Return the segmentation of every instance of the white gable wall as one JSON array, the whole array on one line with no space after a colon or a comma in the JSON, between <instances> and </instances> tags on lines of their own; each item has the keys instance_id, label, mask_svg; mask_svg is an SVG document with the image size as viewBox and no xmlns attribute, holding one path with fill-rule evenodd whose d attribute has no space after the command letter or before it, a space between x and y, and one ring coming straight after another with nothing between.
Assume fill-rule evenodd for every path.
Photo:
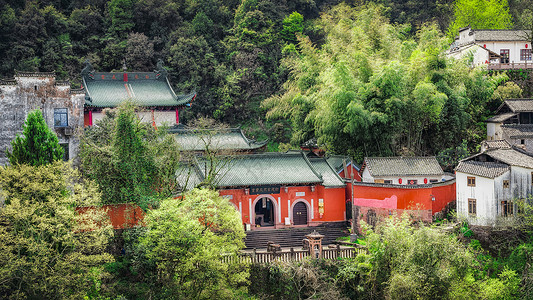
<instances>
[{"instance_id":1,"label":"white gable wall","mask_svg":"<svg viewBox=\"0 0 533 300\"><path fill-rule=\"evenodd\" d=\"M532 176L533 168L526 168L515 166L511 166L511 185L512 193L511 198L518 199L525 199L529 195L533 194L532 185Z\"/></svg>"},{"instance_id":2,"label":"white gable wall","mask_svg":"<svg viewBox=\"0 0 533 300\"><path fill-rule=\"evenodd\" d=\"M497 208L494 188L496 180L479 176L464 173L460 172L456 172L456 191L457 211L458 217L468 219L469 223L477 225L490 225L497 213ZM468 214L468 198L476 199L476 215L472 216ZM467 177L471 177L469 176L475 177L476 183L473 187L467 185ZM506 172L502 177L506 175L509 176L509 172Z\"/></svg>"},{"instance_id":3,"label":"white gable wall","mask_svg":"<svg viewBox=\"0 0 533 300\"><path fill-rule=\"evenodd\" d=\"M520 49L531 49L531 43L524 41L518 41L512 42L508 41L504 42L492 41L477 41L476 43L482 46L486 44L486 48L500 55L500 49L509 49L509 62L511 63L515 62L516 63L524 63L527 61L520 60ZM526 63L533 63L531 60ZM525 47L527 43L527 48Z\"/></svg>"},{"instance_id":4,"label":"white gable wall","mask_svg":"<svg viewBox=\"0 0 533 300\"><path fill-rule=\"evenodd\" d=\"M500 140L504 139L503 132L501 125L504 123L498 123L488 122L487 125L487 139L490 140Z\"/></svg>"}]
</instances>

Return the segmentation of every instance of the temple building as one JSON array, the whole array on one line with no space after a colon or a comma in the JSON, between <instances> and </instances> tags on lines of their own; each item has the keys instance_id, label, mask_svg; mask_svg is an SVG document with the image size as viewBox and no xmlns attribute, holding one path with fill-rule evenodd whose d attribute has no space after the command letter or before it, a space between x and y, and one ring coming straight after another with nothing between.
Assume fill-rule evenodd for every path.
<instances>
[{"instance_id":1,"label":"temple building","mask_svg":"<svg viewBox=\"0 0 533 300\"><path fill-rule=\"evenodd\" d=\"M218 162L223 161L223 165L217 167L213 181L222 196L228 198L239 212L243 223L250 231L261 228L283 228L297 226L311 226L334 222L346 222L346 184L324 157L308 157L304 151L290 151L285 153L269 153L232 156ZM177 177L182 180L188 179L191 187L203 181L212 171L209 162L206 158L199 157L194 164L191 172Z\"/></svg>"},{"instance_id":2,"label":"temple building","mask_svg":"<svg viewBox=\"0 0 533 300\"><path fill-rule=\"evenodd\" d=\"M84 126L90 126L104 117L103 109L116 107L123 102L128 100L144 109L137 113L142 121L151 123L155 126L159 126L164 124L171 126L180 123L179 114L179 110L189 106L196 96L195 92L183 95L177 95L172 88L167 78L168 73L164 68L160 59L154 72L149 72L100 72L96 72L88 61L81 73L82 77L82 83L85 93Z\"/></svg>"}]
</instances>

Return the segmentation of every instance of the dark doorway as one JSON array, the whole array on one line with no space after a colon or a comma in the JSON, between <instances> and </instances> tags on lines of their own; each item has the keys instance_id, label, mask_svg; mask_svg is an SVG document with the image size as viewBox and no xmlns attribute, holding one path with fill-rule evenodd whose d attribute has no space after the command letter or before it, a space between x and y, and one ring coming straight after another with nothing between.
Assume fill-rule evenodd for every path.
<instances>
[{"instance_id":1,"label":"dark doorway","mask_svg":"<svg viewBox=\"0 0 533 300\"><path fill-rule=\"evenodd\" d=\"M257 227L257 225L264 226L274 226L275 222L274 210L274 206L271 200L267 198L262 198L257 201L255 207L255 223Z\"/></svg>"},{"instance_id":2,"label":"dark doorway","mask_svg":"<svg viewBox=\"0 0 533 300\"><path fill-rule=\"evenodd\" d=\"M303 202L299 202L294 205L293 210L293 219L294 225L303 225L307 224L308 219L307 214L307 207L305 203Z\"/></svg>"}]
</instances>

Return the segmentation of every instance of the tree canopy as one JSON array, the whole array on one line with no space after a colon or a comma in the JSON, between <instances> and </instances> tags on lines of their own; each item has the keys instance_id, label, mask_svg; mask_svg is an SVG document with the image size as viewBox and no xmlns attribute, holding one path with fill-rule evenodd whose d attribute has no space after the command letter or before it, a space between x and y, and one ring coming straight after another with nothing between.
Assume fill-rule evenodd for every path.
<instances>
[{"instance_id":1,"label":"tree canopy","mask_svg":"<svg viewBox=\"0 0 533 300\"><path fill-rule=\"evenodd\" d=\"M175 141L172 136L168 135L164 127L157 130L150 125L140 122L135 112L136 107L132 103L125 102L114 111L108 111L105 117L85 134L80 145L81 166L85 176L97 182L103 195L105 203L138 203L144 210L150 205L156 205L159 200L174 195L177 189L175 174L179 160L179 151Z\"/></svg>"},{"instance_id":2,"label":"tree canopy","mask_svg":"<svg viewBox=\"0 0 533 300\"><path fill-rule=\"evenodd\" d=\"M455 3L453 20L448 29L448 36L453 39L457 34L460 28L469 26L474 29L511 29L513 26L513 18L509 11L508 0L456 0Z\"/></svg>"},{"instance_id":3,"label":"tree canopy","mask_svg":"<svg viewBox=\"0 0 533 300\"><path fill-rule=\"evenodd\" d=\"M231 204L216 191L207 189L195 189L183 195L181 199L169 199L162 201L161 206L157 209L150 211L147 217L147 229L139 239L139 247L144 250L146 260L155 264L158 274L154 292L173 298L207 299L218 298L233 299L232 288L237 292L237 287L245 282L247 275L246 268L239 263L227 263L222 261L222 255L233 256L243 247L244 231L239 214Z\"/></svg>"},{"instance_id":4,"label":"tree canopy","mask_svg":"<svg viewBox=\"0 0 533 300\"><path fill-rule=\"evenodd\" d=\"M80 299L97 292L99 283L105 276L103 265L114 260L112 256L104 251L112 234L105 212L96 210L83 214L77 214L75 207L100 205L100 194L93 183L81 180L79 173L63 162L55 162L51 164L38 166L20 165L5 167L0 167L0 189L6 202L0 208L0 293L5 297L16 299L26 298L69 299Z\"/></svg>"},{"instance_id":5,"label":"tree canopy","mask_svg":"<svg viewBox=\"0 0 533 300\"><path fill-rule=\"evenodd\" d=\"M361 160L363 156L376 155L434 155L440 151L457 145L457 141L465 139L472 145L480 141L472 132L479 137L483 135L483 126L477 124L491 113L493 90L505 79L505 75L490 75L484 69L472 69L464 62L447 59L442 53L448 46L446 39L435 25L423 26L412 39L407 33L408 27L389 23L383 12L383 6L371 5L357 9L344 5L340 5L323 15L319 23L326 35L323 46L314 45L308 36L299 35L299 52L286 57L283 62L291 72L281 94L265 100L262 105L268 109L267 117L271 119L290 119L293 131L291 142L295 146L313 137L318 137L318 142L334 153L347 153Z\"/></svg>"},{"instance_id":6,"label":"tree canopy","mask_svg":"<svg viewBox=\"0 0 533 300\"><path fill-rule=\"evenodd\" d=\"M18 135L11 143L12 147L12 151L7 150L7 154L10 164L15 165L24 164L34 166L49 164L55 161L63 159L64 150L60 145L56 135L47 125L40 110L35 110L29 113L23 128L22 136Z\"/></svg>"}]
</instances>

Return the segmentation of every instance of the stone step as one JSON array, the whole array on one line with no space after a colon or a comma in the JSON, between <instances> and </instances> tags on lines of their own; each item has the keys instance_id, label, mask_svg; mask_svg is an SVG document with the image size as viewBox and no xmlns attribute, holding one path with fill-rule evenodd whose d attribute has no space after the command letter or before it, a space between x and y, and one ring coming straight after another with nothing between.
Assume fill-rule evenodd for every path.
<instances>
[{"instance_id":1,"label":"stone step","mask_svg":"<svg viewBox=\"0 0 533 300\"><path fill-rule=\"evenodd\" d=\"M245 240L245 245L247 249L258 248L256 249L266 248L267 243L271 241L284 247L297 247L302 246L302 241L305 237L305 235L309 234L315 230L319 233L325 236L322 244L325 245L330 244L340 237L349 235L348 228L348 224L345 222L332 223L322 224L318 226L302 227L298 228L282 229L262 230L248 231Z\"/></svg>"}]
</instances>

